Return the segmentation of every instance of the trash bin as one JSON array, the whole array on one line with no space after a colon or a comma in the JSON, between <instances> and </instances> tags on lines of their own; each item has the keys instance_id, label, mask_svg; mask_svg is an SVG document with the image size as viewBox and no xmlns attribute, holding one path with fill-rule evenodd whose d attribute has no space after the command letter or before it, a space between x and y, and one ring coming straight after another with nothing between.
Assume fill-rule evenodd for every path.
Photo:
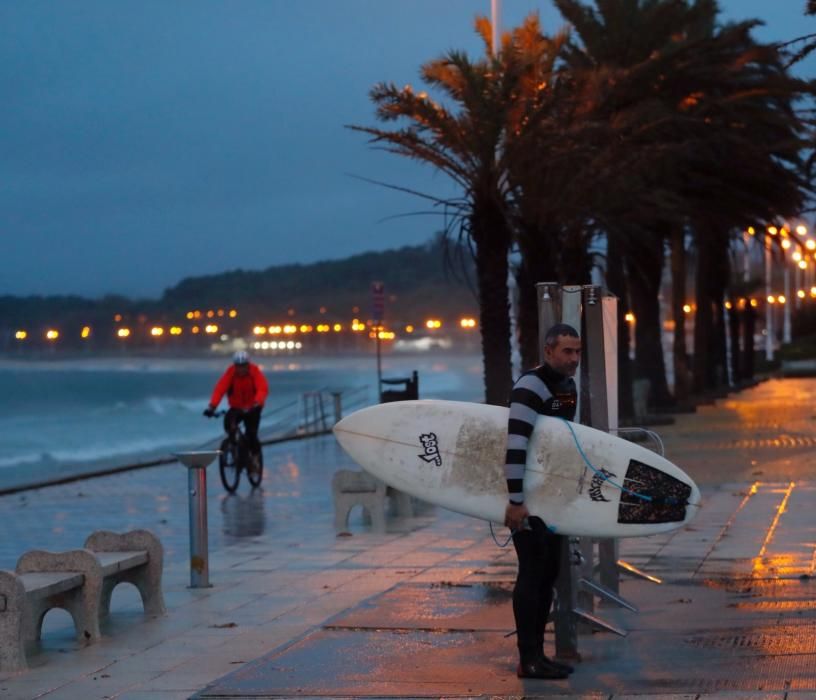
<instances>
[{"instance_id":1,"label":"trash bin","mask_svg":"<svg viewBox=\"0 0 816 700\"><path fill-rule=\"evenodd\" d=\"M419 398L418 387L418 375L417 371L413 371L411 377L402 378L384 379L380 380L382 384L401 388L385 390L381 392L380 399L380 403L385 403L406 400L415 400Z\"/></svg>"}]
</instances>

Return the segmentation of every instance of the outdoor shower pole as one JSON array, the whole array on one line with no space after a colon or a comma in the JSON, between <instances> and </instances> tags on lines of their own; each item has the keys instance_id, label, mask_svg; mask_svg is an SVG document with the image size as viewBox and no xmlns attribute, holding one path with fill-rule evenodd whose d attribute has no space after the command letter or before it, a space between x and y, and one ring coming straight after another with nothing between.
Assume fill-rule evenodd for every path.
<instances>
[{"instance_id":1,"label":"outdoor shower pole","mask_svg":"<svg viewBox=\"0 0 816 700\"><path fill-rule=\"evenodd\" d=\"M220 454L220 450L209 451L187 452L174 454L183 465L188 468L189 529L190 543L190 588L207 588L211 587L209 579L206 467Z\"/></svg>"}]
</instances>

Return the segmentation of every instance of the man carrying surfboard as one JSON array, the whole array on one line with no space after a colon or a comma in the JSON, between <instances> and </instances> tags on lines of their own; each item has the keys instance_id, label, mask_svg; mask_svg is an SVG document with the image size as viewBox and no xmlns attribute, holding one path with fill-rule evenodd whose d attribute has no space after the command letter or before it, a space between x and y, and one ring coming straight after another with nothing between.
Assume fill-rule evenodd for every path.
<instances>
[{"instance_id":1,"label":"man carrying surfboard","mask_svg":"<svg viewBox=\"0 0 816 700\"><path fill-rule=\"evenodd\" d=\"M566 324L555 324L545 335L543 364L523 374L516 382L511 393L505 470L509 499L505 514L505 525L510 528L518 560L518 572L513 594L513 607L520 660L516 671L520 678L564 679L573 671L573 667L547 658L543 650L544 631L553 599L553 588L558 575L562 537L550 531L541 517L531 516L524 502L524 478L529 440L539 414L574 420L577 403L577 392L573 377L578 367L581 353L581 340L577 330Z\"/></svg>"}]
</instances>

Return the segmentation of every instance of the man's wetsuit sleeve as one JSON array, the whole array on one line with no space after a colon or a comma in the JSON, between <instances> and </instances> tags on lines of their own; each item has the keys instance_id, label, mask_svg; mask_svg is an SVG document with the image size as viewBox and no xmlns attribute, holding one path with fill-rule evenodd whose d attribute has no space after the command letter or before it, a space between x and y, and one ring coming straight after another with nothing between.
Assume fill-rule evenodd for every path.
<instances>
[{"instance_id":1,"label":"man's wetsuit sleeve","mask_svg":"<svg viewBox=\"0 0 816 700\"><path fill-rule=\"evenodd\" d=\"M553 396L544 382L532 371L521 377L516 383L511 393L508 426L508 435L505 465L505 474L510 503L519 504L524 503L524 475L529 441L538 416L545 411L545 402Z\"/></svg>"}]
</instances>

